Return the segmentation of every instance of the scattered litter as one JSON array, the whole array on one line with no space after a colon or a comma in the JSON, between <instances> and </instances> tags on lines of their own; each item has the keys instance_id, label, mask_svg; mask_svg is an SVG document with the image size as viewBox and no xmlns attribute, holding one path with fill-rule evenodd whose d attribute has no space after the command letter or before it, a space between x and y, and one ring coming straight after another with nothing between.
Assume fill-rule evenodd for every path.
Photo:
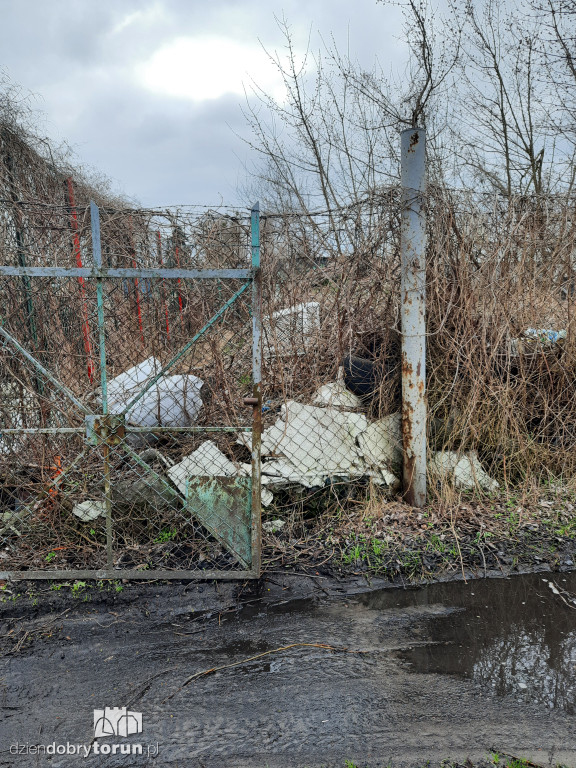
<instances>
[{"instance_id":1,"label":"scattered litter","mask_svg":"<svg viewBox=\"0 0 576 768\"><path fill-rule=\"evenodd\" d=\"M126 421L135 426L148 427L164 426L169 427L186 427L195 422L202 406L200 391L204 382L194 375L172 375L163 377L143 395L129 410L126 415ZM110 414L120 414L129 402L141 392L149 381L161 371L161 364L156 358L151 357L111 380L108 385L108 404Z\"/></svg>"},{"instance_id":2,"label":"scattered litter","mask_svg":"<svg viewBox=\"0 0 576 768\"><path fill-rule=\"evenodd\" d=\"M455 489L470 490L478 487L488 491L496 491L499 487L498 482L487 474L482 467L475 451L471 451L463 455L456 452L447 451L434 453L428 463L428 469L431 475L453 480Z\"/></svg>"},{"instance_id":3,"label":"scattered litter","mask_svg":"<svg viewBox=\"0 0 576 768\"><path fill-rule=\"evenodd\" d=\"M551 344L554 344L565 339L567 335L566 330L556 331L552 329L540 329L528 328L524 333L524 337L528 339L533 339L541 342L547 342Z\"/></svg>"},{"instance_id":4,"label":"scattered litter","mask_svg":"<svg viewBox=\"0 0 576 768\"><path fill-rule=\"evenodd\" d=\"M264 356L268 358L275 356L298 354L304 354L309 346L312 339L317 337L320 327L320 304L316 302L308 302L274 312L271 316L263 317Z\"/></svg>"},{"instance_id":5,"label":"scattered litter","mask_svg":"<svg viewBox=\"0 0 576 768\"><path fill-rule=\"evenodd\" d=\"M280 519L275 519L277 520L268 521L262 524L262 528L264 532L271 533L276 533L280 531L286 524L286 522Z\"/></svg>"},{"instance_id":6,"label":"scattered litter","mask_svg":"<svg viewBox=\"0 0 576 768\"><path fill-rule=\"evenodd\" d=\"M559 345L562 345L567 336L567 330L558 330L543 328L538 329L532 328L527 328L522 334L520 338L515 338L510 340L510 349L513 356L530 352L534 352L538 349L543 350L550 350Z\"/></svg>"},{"instance_id":7,"label":"scattered litter","mask_svg":"<svg viewBox=\"0 0 576 768\"><path fill-rule=\"evenodd\" d=\"M101 516L105 516L106 512L106 503L102 500L88 500L75 504L71 512L82 521L87 522L92 521Z\"/></svg>"}]
</instances>

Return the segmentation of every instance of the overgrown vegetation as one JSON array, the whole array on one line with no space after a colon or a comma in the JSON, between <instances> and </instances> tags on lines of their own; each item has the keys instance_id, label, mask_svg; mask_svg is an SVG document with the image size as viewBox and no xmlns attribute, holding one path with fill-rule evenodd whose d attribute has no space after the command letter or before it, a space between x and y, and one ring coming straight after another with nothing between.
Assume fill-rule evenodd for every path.
<instances>
[{"instance_id":1,"label":"overgrown vegetation","mask_svg":"<svg viewBox=\"0 0 576 768\"><path fill-rule=\"evenodd\" d=\"M465 558L485 569L492 539L513 541L544 521L530 502L560 488L567 499L549 533L570 541L574 531L572 494L576 475L576 379L574 163L573 39L566 33L576 10L571 3L532 3L524 15L486 0L480 4L452 2L448 18L432 17L426 4L411 0L403 5L411 57L408 77L400 90L378 72L365 72L335 50L316 59L315 79L296 62L287 26L288 60L281 63L288 97L283 105L261 96L285 129L281 138L258 112L250 115L262 161L256 180L263 200L262 243L264 322L264 428L274 425L288 400L309 404L320 386L335 380L344 359L351 354L370 361L378 386L355 410L372 423L399 410L399 241L398 128L424 124L428 130L427 252L429 452L474 453L500 490L492 497L479 484L468 498L450 476L430 475L428 519L404 509L389 486L341 475L275 489L270 514L288 521L282 535L307 547L311 538L347 566L383 573L399 559L401 572L416 575ZM0 118L0 166L3 189L0 235L6 265L72 265L92 257L88 198L101 206L103 258L108 266L238 267L249 263L249 223L245 214L139 210L111 197L104 188L84 180L27 127L6 87ZM103 565L107 533L103 519L81 521L70 513L75 503L103 497L102 457L96 449L74 464L86 446L81 432L64 438L17 436L1 456L4 510L0 533L17 551L17 563L39 567ZM2 278L3 326L79 397L98 408L99 364L95 290L75 281L28 280ZM109 377L153 356L165 363L205 324L241 284L125 280L105 285ZM153 474L117 450L111 471L114 529L120 564L135 567L229 564L223 552L165 492L165 464L152 458ZM198 376L205 382L201 425L237 426L244 421L238 405L251 390L250 312L238 302L174 371ZM2 357L3 427L79 427L80 419L26 360L8 353ZM408 544L401 556L392 550L390 506L407 513L412 523L431 534L422 547ZM155 445L167 461L179 461L207 440L201 434L160 439ZM318 320L306 329L298 318L288 328L275 313L305 304L318 305ZM231 434L209 436L237 466L249 460L249 451ZM20 535L32 519L37 544L31 548ZM397 457L385 469L400 476ZM74 174L74 202L67 180Z\"/></svg>"}]
</instances>

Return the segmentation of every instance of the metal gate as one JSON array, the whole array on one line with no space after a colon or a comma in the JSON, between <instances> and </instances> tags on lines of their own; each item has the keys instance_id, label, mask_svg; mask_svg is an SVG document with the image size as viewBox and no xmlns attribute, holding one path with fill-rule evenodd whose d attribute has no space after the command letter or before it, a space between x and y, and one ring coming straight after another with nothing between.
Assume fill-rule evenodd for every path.
<instances>
[{"instance_id":1,"label":"metal gate","mask_svg":"<svg viewBox=\"0 0 576 768\"><path fill-rule=\"evenodd\" d=\"M0 237L11 244L0 270L0 344L0 578L55 579L258 578L260 571L261 302L259 208L256 203L247 222L233 217L201 217L192 238L174 214L163 231L154 212L101 211L93 201L84 210L71 204L52 210L22 206L2 211ZM83 251L91 252L91 267L82 265Z\"/></svg>"}]
</instances>

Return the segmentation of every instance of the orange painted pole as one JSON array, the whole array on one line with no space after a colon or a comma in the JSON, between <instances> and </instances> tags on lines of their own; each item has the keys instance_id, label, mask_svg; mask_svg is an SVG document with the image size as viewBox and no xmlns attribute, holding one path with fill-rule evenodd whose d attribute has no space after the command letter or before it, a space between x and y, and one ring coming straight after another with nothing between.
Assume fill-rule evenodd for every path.
<instances>
[{"instance_id":1,"label":"orange painted pole","mask_svg":"<svg viewBox=\"0 0 576 768\"><path fill-rule=\"evenodd\" d=\"M142 315L140 298L139 281L137 277L134 278L137 315L142 347L145 347L145 341ZM136 253L134 243L134 238L132 217L130 217L130 235L131 247L132 265L134 269L137 269Z\"/></svg>"},{"instance_id":2,"label":"orange painted pole","mask_svg":"<svg viewBox=\"0 0 576 768\"><path fill-rule=\"evenodd\" d=\"M166 299L164 282L162 279L161 287L161 291L164 309L165 316L167 339L170 343L170 335L169 316L167 303ZM160 230L157 230L158 248L158 253L160 264L163 268L164 264L162 255L162 251L161 236Z\"/></svg>"},{"instance_id":3,"label":"orange painted pole","mask_svg":"<svg viewBox=\"0 0 576 768\"><path fill-rule=\"evenodd\" d=\"M182 295L180 289L181 283L181 279L179 278L177 279L178 291L178 297L180 316L180 320L182 324L183 321L183 304ZM177 245L175 248L175 256L176 266L180 268L179 254L179 250Z\"/></svg>"},{"instance_id":4,"label":"orange painted pole","mask_svg":"<svg viewBox=\"0 0 576 768\"><path fill-rule=\"evenodd\" d=\"M91 384L94 382L95 369L90 338L89 319L84 278L78 277L80 292L83 336L85 353L87 361L88 377ZM67 177L66 181L68 202L70 207L70 222L73 235L73 249L77 267L82 268L82 263L80 241L78 231L78 220L74 197L73 182L71 177Z\"/></svg>"}]
</instances>

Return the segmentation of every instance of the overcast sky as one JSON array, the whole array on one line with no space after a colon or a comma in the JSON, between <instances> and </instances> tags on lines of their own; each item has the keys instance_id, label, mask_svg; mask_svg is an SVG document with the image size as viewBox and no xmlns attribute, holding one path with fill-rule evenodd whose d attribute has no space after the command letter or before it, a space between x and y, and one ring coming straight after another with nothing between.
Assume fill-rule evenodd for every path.
<instances>
[{"instance_id":1,"label":"overcast sky","mask_svg":"<svg viewBox=\"0 0 576 768\"><path fill-rule=\"evenodd\" d=\"M245 165L250 163L250 152L238 136L248 135L242 111L245 86L249 88L251 79L281 99L279 79L261 47L282 53L283 40L274 17L285 17L292 28L297 51L305 52L309 38L314 51L321 45L320 34L328 40L332 33L339 48L370 68L376 56L385 69L401 61L404 50L398 9L372 0L186 0L0 0L2 67L12 81L37 95L33 105L46 115L40 133L70 143L80 161L112 177L117 189L149 207L176 204L248 204L239 192L246 182Z\"/></svg>"}]
</instances>

